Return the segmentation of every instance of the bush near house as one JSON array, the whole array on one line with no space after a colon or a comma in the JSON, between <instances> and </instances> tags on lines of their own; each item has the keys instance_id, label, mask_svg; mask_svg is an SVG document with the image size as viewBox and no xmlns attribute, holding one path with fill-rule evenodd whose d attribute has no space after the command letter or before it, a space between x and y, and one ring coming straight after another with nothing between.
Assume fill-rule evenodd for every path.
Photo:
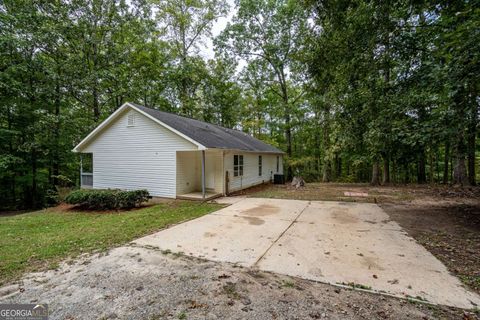
<instances>
[{"instance_id":1,"label":"bush near house","mask_svg":"<svg viewBox=\"0 0 480 320\"><path fill-rule=\"evenodd\" d=\"M67 203L81 206L83 208L97 210L122 209L127 209L137 207L148 200L149 194L147 190L122 191L123 190L91 190L79 189L81 190L76 190L70 193L65 199Z\"/></svg>"}]
</instances>

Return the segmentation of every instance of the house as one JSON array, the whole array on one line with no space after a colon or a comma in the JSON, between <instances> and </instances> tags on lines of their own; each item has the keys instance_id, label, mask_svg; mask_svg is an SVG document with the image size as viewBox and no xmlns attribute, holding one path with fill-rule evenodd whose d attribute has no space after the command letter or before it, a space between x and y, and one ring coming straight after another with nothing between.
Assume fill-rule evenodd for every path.
<instances>
[{"instance_id":1,"label":"house","mask_svg":"<svg viewBox=\"0 0 480 320\"><path fill-rule=\"evenodd\" d=\"M81 185L85 188L103 189L114 188L130 190L147 189L152 196L171 198L191 198L208 199L273 180L274 174L283 174L283 152L243 132L149 108L132 103L125 103L104 121L77 145L72 151L84 154L91 154L93 169L89 172L81 172Z\"/></svg>"}]
</instances>

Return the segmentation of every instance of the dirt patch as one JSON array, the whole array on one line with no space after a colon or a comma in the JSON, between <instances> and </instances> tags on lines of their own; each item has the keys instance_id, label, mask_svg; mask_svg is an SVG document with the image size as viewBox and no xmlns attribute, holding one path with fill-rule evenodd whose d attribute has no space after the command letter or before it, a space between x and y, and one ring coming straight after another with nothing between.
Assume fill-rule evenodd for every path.
<instances>
[{"instance_id":1,"label":"dirt patch","mask_svg":"<svg viewBox=\"0 0 480 320\"><path fill-rule=\"evenodd\" d=\"M241 212L250 216L266 216L278 213L281 209L277 207L272 205L267 204L263 204L243 211Z\"/></svg>"},{"instance_id":2,"label":"dirt patch","mask_svg":"<svg viewBox=\"0 0 480 320\"><path fill-rule=\"evenodd\" d=\"M419 201L423 203L429 202L432 204L437 204L439 200L443 203L454 204L472 204L477 203L480 198L480 187L462 188L452 187L440 185L398 185L372 186L368 184L360 183L307 183L305 187L297 189L288 184L282 185L263 184L239 192L239 194L250 196L268 198L281 198L286 199L309 200L339 201L352 202L385 203L407 203ZM353 195L368 194L368 196L345 196L345 192Z\"/></svg>"},{"instance_id":3,"label":"dirt patch","mask_svg":"<svg viewBox=\"0 0 480 320\"><path fill-rule=\"evenodd\" d=\"M94 319L430 319L439 318L444 319L477 318L474 313L452 308L432 306L369 293L335 287L330 285L244 268L171 254L163 254L157 250L138 247L122 247L101 255L88 256L49 272L30 274L14 286L7 297L0 298L1 303L13 302L50 303L52 319L75 319L79 318Z\"/></svg>"},{"instance_id":4,"label":"dirt patch","mask_svg":"<svg viewBox=\"0 0 480 320\"><path fill-rule=\"evenodd\" d=\"M426 204L418 201L413 204L385 204L381 207L390 215L391 219L398 223L415 239L442 261L452 273L458 277L469 287L480 294L480 206L462 205L445 205L441 203L437 205Z\"/></svg>"}]
</instances>

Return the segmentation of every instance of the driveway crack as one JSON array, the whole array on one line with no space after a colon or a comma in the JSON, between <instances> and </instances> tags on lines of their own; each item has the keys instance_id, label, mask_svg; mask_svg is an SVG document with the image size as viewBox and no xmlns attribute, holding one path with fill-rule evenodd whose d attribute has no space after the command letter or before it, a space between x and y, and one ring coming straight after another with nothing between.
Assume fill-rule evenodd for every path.
<instances>
[{"instance_id":1,"label":"driveway crack","mask_svg":"<svg viewBox=\"0 0 480 320\"><path fill-rule=\"evenodd\" d=\"M311 201L308 201L308 202L305 206L291 222L280 234L275 241L274 240L271 244L265 251L255 262L252 266L253 267L255 267L264 257L274 245L278 242L280 238L282 238L285 233L290 229L293 224L297 222L297 221L300 216L305 210L307 208L311 205Z\"/></svg>"}]
</instances>

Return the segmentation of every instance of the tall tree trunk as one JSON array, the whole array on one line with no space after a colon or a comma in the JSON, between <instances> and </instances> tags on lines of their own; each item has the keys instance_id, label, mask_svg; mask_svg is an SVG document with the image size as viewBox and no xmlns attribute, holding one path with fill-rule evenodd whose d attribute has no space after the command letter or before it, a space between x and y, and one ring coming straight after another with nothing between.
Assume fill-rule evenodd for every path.
<instances>
[{"instance_id":1,"label":"tall tree trunk","mask_svg":"<svg viewBox=\"0 0 480 320\"><path fill-rule=\"evenodd\" d=\"M390 164L389 157L386 155L385 154L383 161L383 171L382 180L382 184L386 184L390 183Z\"/></svg>"},{"instance_id":2,"label":"tall tree trunk","mask_svg":"<svg viewBox=\"0 0 480 320\"><path fill-rule=\"evenodd\" d=\"M94 42L93 45L93 64L92 69L94 73L94 79L92 91L92 97L93 119L95 123L98 123L100 116L99 96L98 87L99 86L98 75L97 67L98 65L98 47L96 42Z\"/></svg>"},{"instance_id":3,"label":"tall tree trunk","mask_svg":"<svg viewBox=\"0 0 480 320\"><path fill-rule=\"evenodd\" d=\"M392 160L392 170L393 174L391 176L391 181L392 183L396 183L398 180L398 172L397 163L394 158L394 160Z\"/></svg>"},{"instance_id":4,"label":"tall tree trunk","mask_svg":"<svg viewBox=\"0 0 480 320\"><path fill-rule=\"evenodd\" d=\"M53 131L54 131L54 146L52 164L53 185L56 186L58 185L58 181L60 161L60 104L61 100L60 99L60 85L58 79L57 81L55 91L55 113L54 111L55 119L55 123Z\"/></svg>"},{"instance_id":5,"label":"tall tree trunk","mask_svg":"<svg viewBox=\"0 0 480 320\"><path fill-rule=\"evenodd\" d=\"M92 91L93 107L92 105L93 111L93 119L95 123L98 123L100 117L99 98L98 90L97 86L98 86L97 80L95 80L94 86Z\"/></svg>"},{"instance_id":6,"label":"tall tree trunk","mask_svg":"<svg viewBox=\"0 0 480 320\"><path fill-rule=\"evenodd\" d=\"M417 183L421 184L426 183L426 177L425 158L425 150L422 148L418 156L417 167Z\"/></svg>"},{"instance_id":7,"label":"tall tree trunk","mask_svg":"<svg viewBox=\"0 0 480 320\"><path fill-rule=\"evenodd\" d=\"M32 161L31 165L32 175L31 196L31 206L32 208L36 208L38 204L37 201L37 176L36 178L37 172L37 156L35 148L32 148L31 155L31 161Z\"/></svg>"},{"instance_id":8,"label":"tall tree trunk","mask_svg":"<svg viewBox=\"0 0 480 320\"><path fill-rule=\"evenodd\" d=\"M284 90L284 107L285 129L285 134L287 145L287 154L290 159L292 155L292 139L291 122L291 118L290 111L288 103L288 97L286 87ZM292 168L290 165L287 168L287 180L288 180L292 179L293 175Z\"/></svg>"},{"instance_id":9,"label":"tall tree trunk","mask_svg":"<svg viewBox=\"0 0 480 320\"><path fill-rule=\"evenodd\" d=\"M476 159L475 155L476 147L477 122L477 105L475 101L473 101L471 108L469 123L468 128L467 148L468 150L467 154L468 158L468 178L469 182L472 186L476 185L476 178L475 165Z\"/></svg>"},{"instance_id":10,"label":"tall tree trunk","mask_svg":"<svg viewBox=\"0 0 480 320\"><path fill-rule=\"evenodd\" d=\"M430 147L429 154L429 183L433 184L434 182L434 164L433 166L434 158L434 154L431 148Z\"/></svg>"},{"instance_id":11,"label":"tall tree trunk","mask_svg":"<svg viewBox=\"0 0 480 320\"><path fill-rule=\"evenodd\" d=\"M336 175L335 179L337 180L341 178L342 170L342 162L340 157L339 157L337 153L335 156L335 167L336 171L335 174Z\"/></svg>"},{"instance_id":12,"label":"tall tree trunk","mask_svg":"<svg viewBox=\"0 0 480 320\"><path fill-rule=\"evenodd\" d=\"M466 93L461 86L454 97L454 112L453 119L456 125L454 150L453 159L454 157L453 164L454 164L453 171L453 176L452 183L459 185L464 186L469 184L465 162L465 160L467 153L467 147L465 141L465 128L468 127L468 109L465 100Z\"/></svg>"},{"instance_id":13,"label":"tall tree trunk","mask_svg":"<svg viewBox=\"0 0 480 320\"><path fill-rule=\"evenodd\" d=\"M188 86L189 86L188 81L190 81L186 78L187 60L188 53L187 44L187 31L185 27L184 23L180 23L179 26L181 46L180 60L181 62L180 68L181 68L181 77L180 97L179 95L181 106L181 114L188 116L192 116L192 112L189 99ZM187 9L182 2L181 8L180 8L182 16L184 15Z\"/></svg>"},{"instance_id":14,"label":"tall tree trunk","mask_svg":"<svg viewBox=\"0 0 480 320\"><path fill-rule=\"evenodd\" d=\"M291 121L289 112L287 110L286 112L285 119L285 123L286 127L285 132L287 143L287 155L288 155L290 159L292 155L292 137L291 126L290 121ZM292 167L288 164L287 171L287 180L288 180L292 179L293 175Z\"/></svg>"},{"instance_id":15,"label":"tall tree trunk","mask_svg":"<svg viewBox=\"0 0 480 320\"><path fill-rule=\"evenodd\" d=\"M321 129L320 121L319 112L315 112L315 118L317 126L315 128L315 139L314 143L315 147L314 153L315 157L315 170L316 174L320 175L321 154L321 146L320 127Z\"/></svg>"},{"instance_id":16,"label":"tall tree trunk","mask_svg":"<svg viewBox=\"0 0 480 320\"><path fill-rule=\"evenodd\" d=\"M330 135L329 128L330 114L330 110L328 106L324 106L326 107L322 110L324 114L323 120L324 120L322 128L323 128L323 147L325 151L327 151L329 147L330 143L329 144ZM330 182L331 178L331 165L330 160L327 155L327 152L324 152L324 162L322 170L322 182Z\"/></svg>"},{"instance_id":17,"label":"tall tree trunk","mask_svg":"<svg viewBox=\"0 0 480 320\"><path fill-rule=\"evenodd\" d=\"M329 160L326 160L323 166L322 181L323 182L330 182L331 180L331 164Z\"/></svg>"},{"instance_id":18,"label":"tall tree trunk","mask_svg":"<svg viewBox=\"0 0 480 320\"><path fill-rule=\"evenodd\" d=\"M11 181L11 191L10 189L12 199L12 203L16 206L16 174L12 174ZM12 119L11 108L10 104L7 104L7 113L8 129L10 133L12 129ZM9 154L13 154L13 146L12 135L9 135Z\"/></svg>"},{"instance_id":19,"label":"tall tree trunk","mask_svg":"<svg viewBox=\"0 0 480 320\"><path fill-rule=\"evenodd\" d=\"M406 184L410 182L410 171L409 164L410 163L406 162L404 164L404 183Z\"/></svg>"},{"instance_id":20,"label":"tall tree trunk","mask_svg":"<svg viewBox=\"0 0 480 320\"><path fill-rule=\"evenodd\" d=\"M379 161L375 159L372 166L372 175L371 184L374 185L379 185L380 183L379 172L380 170Z\"/></svg>"},{"instance_id":21,"label":"tall tree trunk","mask_svg":"<svg viewBox=\"0 0 480 320\"><path fill-rule=\"evenodd\" d=\"M448 184L449 178L449 167L450 149L450 141L448 138L445 143L445 147L444 164L443 180L443 184Z\"/></svg>"},{"instance_id":22,"label":"tall tree trunk","mask_svg":"<svg viewBox=\"0 0 480 320\"><path fill-rule=\"evenodd\" d=\"M466 167L465 163L466 149L464 138L464 134L461 130L457 135L457 139L456 144L454 156L453 180L453 183L463 186L469 184L467 177Z\"/></svg>"}]
</instances>

